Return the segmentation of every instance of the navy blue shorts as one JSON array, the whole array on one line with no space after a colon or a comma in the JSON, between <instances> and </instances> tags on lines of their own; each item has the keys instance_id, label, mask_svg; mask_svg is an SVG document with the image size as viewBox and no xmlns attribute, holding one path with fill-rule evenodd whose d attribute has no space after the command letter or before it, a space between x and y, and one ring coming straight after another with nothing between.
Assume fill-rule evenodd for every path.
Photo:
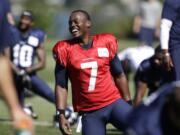
<instances>
[{"instance_id":1,"label":"navy blue shorts","mask_svg":"<svg viewBox=\"0 0 180 135\"><path fill-rule=\"evenodd\" d=\"M140 41L141 41L150 46L152 46L154 40L154 36L155 30L150 28L141 27L140 34L139 32L139 37Z\"/></svg>"},{"instance_id":2,"label":"navy blue shorts","mask_svg":"<svg viewBox=\"0 0 180 135\"><path fill-rule=\"evenodd\" d=\"M94 111L86 112L82 113L82 135L106 135L106 126L109 122L110 123L116 127L116 128L122 130L120 131L124 131L125 129L128 115L130 112L132 108L129 104L122 99L120 99L105 107Z\"/></svg>"}]
</instances>

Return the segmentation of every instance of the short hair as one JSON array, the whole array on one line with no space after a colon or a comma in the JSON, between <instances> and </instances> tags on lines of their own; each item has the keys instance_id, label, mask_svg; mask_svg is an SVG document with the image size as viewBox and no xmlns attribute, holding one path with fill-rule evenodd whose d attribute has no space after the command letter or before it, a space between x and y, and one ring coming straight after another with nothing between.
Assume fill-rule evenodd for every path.
<instances>
[{"instance_id":1,"label":"short hair","mask_svg":"<svg viewBox=\"0 0 180 135\"><path fill-rule=\"evenodd\" d=\"M84 14L86 16L87 20L91 21L91 18L88 12L84 10L78 9L79 10L75 10L70 13L72 14L78 12L80 12Z\"/></svg>"},{"instance_id":2,"label":"short hair","mask_svg":"<svg viewBox=\"0 0 180 135\"><path fill-rule=\"evenodd\" d=\"M161 46L159 44L155 49L155 53L161 53L162 51Z\"/></svg>"}]
</instances>

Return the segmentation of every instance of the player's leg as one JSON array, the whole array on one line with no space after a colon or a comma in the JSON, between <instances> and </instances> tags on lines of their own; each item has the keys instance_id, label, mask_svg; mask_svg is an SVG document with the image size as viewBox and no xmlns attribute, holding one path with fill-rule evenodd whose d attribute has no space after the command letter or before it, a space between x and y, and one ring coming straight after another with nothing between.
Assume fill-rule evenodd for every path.
<instances>
[{"instance_id":1,"label":"player's leg","mask_svg":"<svg viewBox=\"0 0 180 135\"><path fill-rule=\"evenodd\" d=\"M140 41L141 41L150 46L152 46L152 43L154 39L154 30L152 29L150 29L143 27L142 26L140 32L139 37Z\"/></svg>"},{"instance_id":2,"label":"player's leg","mask_svg":"<svg viewBox=\"0 0 180 135\"><path fill-rule=\"evenodd\" d=\"M82 135L106 135L106 124L100 119L102 118L97 117L99 116L94 113L87 113L89 114L84 114L82 117Z\"/></svg>"},{"instance_id":3,"label":"player's leg","mask_svg":"<svg viewBox=\"0 0 180 135\"><path fill-rule=\"evenodd\" d=\"M152 46L153 44L155 32L155 30L150 28L147 28L146 40L147 44L147 45Z\"/></svg>"},{"instance_id":4,"label":"player's leg","mask_svg":"<svg viewBox=\"0 0 180 135\"><path fill-rule=\"evenodd\" d=\"M174 78L176 81L180 80L180 61L179 56L180 52L180 48L175 48L177 49L170 50L171 55L174 67Z\"/></svg>"},{"instance_id":5,"label":"player's leg","mask_svg":"<svg viewBox=\"0 0 180 135\"><path fill-rule=\"evenodd\" d=\"M25 95L24 94L24 86L22 80L22 78L16 75L14 75L14 83L16 88L19 101L22 107L24 106Z\"/></svg>"},{"instance_id":6,"label":"player's leg","mask_svg":"<svg viewBox=\"0 0 180 135\"><path fill-rule=\"evenodd\" d=\"M123 131L124 129L125 131L126 125L126 124L128 116L132 109L132 106L131 106L126 102L122 99L117 100L114 104L113 102L113 104L110 117L109 122L115 126L117 128Z\"/></svg>"},{"instance_id":7,"label":"player's leg","mask_svg":"<svg viewBox=\"0 0 180 135\"><path fill-rule=\"evenodd\" d=\"M82 135L105 135L106 133L106 117L105 117L107 113L107 111L104 107L103 109L98 110L86 113L83 113L82 116Z\"/></svg>"},{"instance_id":8,"label":"player's leg","mask_svg":"<svg viewBox=\"0 0 180 135\"><path fill-rule=\"evenodd\" d=\"M34 75L32 76L31 77L32 88L33 92L34 92L44 98L53 103L55 103L55 96L51 88L42 80L38 77L39 76Z\"/></svg>"}]
</instances>

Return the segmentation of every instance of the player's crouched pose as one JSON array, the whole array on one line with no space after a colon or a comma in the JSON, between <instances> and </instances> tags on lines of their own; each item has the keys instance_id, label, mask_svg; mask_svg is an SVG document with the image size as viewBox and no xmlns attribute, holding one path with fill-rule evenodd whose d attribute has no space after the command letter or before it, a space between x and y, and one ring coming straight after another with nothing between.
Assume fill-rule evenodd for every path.
<instances>
[{"instance_id":1,"label":"player's crouched pose","mask_svg":"<svg viewBox=\"0 0 180 135\"><path fill-rule=\"evenodd\" d=\"M56 103L57 111L59 115L59 120L60 128L63 134L72 134L68 121L65 118L64 111L66 107L67 97L67 81L69 77L72 86L72 90L73 106L75 111L82 115L82 135L106 135L106 124L111 123L117 128L123 131L125 127L125 120L128 114L132 107L125 101L131 102L127 81L122 69L121 64L116 54L118 45L116 39L113 35L109 34L100 34L92 36L90 34L91 22L89 14L85 11L81 10L76 10L71 13L69 20L69 30L73 37L72 39L68 40L60 41L54 46L53 51L56 62L55 76L56 80L56 85L55 89L56 93Z\"/></svg>"}]
</instances>

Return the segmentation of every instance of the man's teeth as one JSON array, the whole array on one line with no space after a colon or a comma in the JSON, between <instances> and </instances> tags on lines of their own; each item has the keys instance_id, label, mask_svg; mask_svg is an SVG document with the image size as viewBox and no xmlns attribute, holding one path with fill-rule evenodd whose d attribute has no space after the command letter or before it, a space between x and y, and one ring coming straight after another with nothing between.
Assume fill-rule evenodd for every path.
<instances>
[{"instance_id":1,"label":"man's teeth","mask_svg":"<svg viewBox=\"0 0 180 135\"><path fill-rule=\"evenodd\" d=\"M77 32L79 30L75 29L73 30L71 31L73 32Z\"/></svg>"}]
</instances>

